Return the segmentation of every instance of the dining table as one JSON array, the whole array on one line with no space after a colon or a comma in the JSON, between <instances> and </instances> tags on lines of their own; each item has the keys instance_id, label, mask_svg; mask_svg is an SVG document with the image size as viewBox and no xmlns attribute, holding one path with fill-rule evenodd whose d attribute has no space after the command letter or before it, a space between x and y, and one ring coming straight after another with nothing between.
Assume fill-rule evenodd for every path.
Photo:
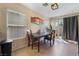
<instances>
[{"instance_id":1,"label":"dining table","mask_svg":"<svg viewBox=\"0 0 79 59\"><path fill-rule=\"evenodd\" d=\"M54 33L53 31L49 31L46 33L47 32L43 33L38 32L36 33L32 33L33 38L32 36L31 40L33 41L35 39L38 43L38 52L40 49L40 44L41 38L45 38L47 36L48 36L52 35L53 37ZM54 39L51 38L50 40L53 40L53 44L54 43ZM30 46L30 42L32 41L28 41L29 46ZM44 39L44 40L45 40L46 39ZM32 47L33 47L33 46L32 45Z\"/></svg>"},{"instance_id":2,"label":"dining table","mask_svg":"<svg viewBox=\"0 0 79 59\"><path fill-rule=\"evenodd\" d=\"M43 34L37 33L33 33L33 37L38 38L39 38L39 39L49 35L54 34L50 32L48 33Z\"/></svg>"}]
</instances>

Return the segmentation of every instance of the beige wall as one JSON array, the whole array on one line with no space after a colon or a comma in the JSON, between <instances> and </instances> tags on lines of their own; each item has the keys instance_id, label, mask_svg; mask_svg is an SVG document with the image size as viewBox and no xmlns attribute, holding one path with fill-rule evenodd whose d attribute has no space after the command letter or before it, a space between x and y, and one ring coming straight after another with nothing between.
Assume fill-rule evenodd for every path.
<instances>
[{"instance_id":1,"label":"beige wall","mask_svg":"<svg viewBox=\"0 0 79 59\"><path fill-rule=\"evenodd\" d=\"M6 30L7 32L6 27L7 29L6 24L6 19L5 21L6 17L3 16L5 16L5 12L3 8L0 7L0 40L5 40L6 38Z\"/></svg>"},{"instance_id":2,"label":"beige wall","mask_svg":"<svg viewBox=\"0 0 79 59\"><path fill-rule=\"evenodd\" d=\"M30 27L34 33L39 27L37 26L39 25L32 24L30 21L30 17L36 16L37 17L43 18L43 16L39 14L24 6L20 4L14 4L12 3L8 4L10 3L2 4L0 2L0 31L4 33L6 36L6 29L7 31L6 24L6 16L5 18L6 15L4 11L4 9L10 9L15 10L24 14L25 14L27 19L25 20L27 20L26 25L27 23L29 29ZM27 41L28 40L24 39L19 40L21 39L13 41L12 47L13 49L12 48L13 51L20 48L25 47L27 45ZM3 12L2 13L2 11L3 11ZM17 21L18 21L18 20L17 19ZM6 37L5 38L6 40ZM18 44L17 45L17 43L18 43Z\"/></svg>"},{"instance_id":3,"label":"beige wall","mask_svg":"<svg viewBox=\"0 0 79 59\"><path fill-rule=\"evenodd\" d=\"M30 21L30 17L36 16L37 17L43 18L43 16L37 13L26 7L20 4L15 4L11 3L13 4L10 3L8 4L0 4L0 9L4 9L5 8L15 10L20 12L26 15L27 19L27 25L34 30L36 29L33 27L37 27L37 25L32 25L32 23Z\"/></svg>"}]
</instances>

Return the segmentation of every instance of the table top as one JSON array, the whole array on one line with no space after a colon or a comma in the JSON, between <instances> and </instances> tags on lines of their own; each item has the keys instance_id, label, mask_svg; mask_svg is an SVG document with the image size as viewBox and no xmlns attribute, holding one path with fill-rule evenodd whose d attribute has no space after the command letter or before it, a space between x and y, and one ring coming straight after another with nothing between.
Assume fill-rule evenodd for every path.
<instances>
[{"instance_id":1,"label":"table top","mask_svg":"<svg viewBox=\"0 0 79 59\"><path fill-rule=\"evenodd\" d=\"M49 33L51 32L45 34L33 33L34 38L35 37L38 38L45 37L45 36L53 34L54 33Z\"/></svg>"}]
</instances>

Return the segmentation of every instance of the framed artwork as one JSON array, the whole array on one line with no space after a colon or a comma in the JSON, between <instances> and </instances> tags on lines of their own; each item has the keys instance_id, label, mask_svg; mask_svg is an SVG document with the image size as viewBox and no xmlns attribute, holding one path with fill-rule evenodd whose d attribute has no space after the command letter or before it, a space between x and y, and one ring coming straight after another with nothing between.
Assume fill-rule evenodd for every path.
<instances>
[{"instance_id":1,"label":"framed artwork","mask_svg":"<svg viewBox=\"0 0 79 59\"><path fill-rule=\"evenodd\" d=\"M38 25L42 23L43 21L41 18L37 17L31 17L31 22L37 24Z\"/></svg>"}]
</instances>

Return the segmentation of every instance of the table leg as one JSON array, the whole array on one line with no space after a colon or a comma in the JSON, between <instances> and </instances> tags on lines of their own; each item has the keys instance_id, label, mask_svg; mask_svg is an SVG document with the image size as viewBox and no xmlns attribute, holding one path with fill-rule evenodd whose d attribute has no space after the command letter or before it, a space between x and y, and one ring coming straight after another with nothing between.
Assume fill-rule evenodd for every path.
<instances>
[{"instance_id":1,"label":"table leg","mask_svg":"<svg viewBox=\"0 0 79 59\"><path fill-rule=\"evenodd\" d=\"M51 38L50 40L50 48L51 46Z\"/></svg>"},{"instance_id":2,"label":"table leg","mask_svg":"<svg viewBox=\"0 0 79 59\"><path fill-rule=\"evenodd\" d=\"M55 39L53 37L53 44L54 46Z\"/></svg>"},{"instance_id":3,"label":"table leg","mask_svg":"<svg viewBox=\"0 0 79 59\"><path fill-rule=\"evenodd\" d=\"M33 48L33 40L32 42L32 50Z\"/></svg>"},{"instance_id":4,"label":"table leg","mask_svg":"<svg viewBox=\"0 0 79 59\"><path fill-rule=\"evenodd\" d=\"M40 52L40 41L38 39L38 52Z\"/></svg>"},{"instance_id":5,"label":"table leg","mask_svg":"<svg viewBox=\"0 0 79 59\"><path fill-rule=\"evenodd\" d=\"M28 48L30 45L30 40L28 40Z\"/></svg>"}]
</instances>

